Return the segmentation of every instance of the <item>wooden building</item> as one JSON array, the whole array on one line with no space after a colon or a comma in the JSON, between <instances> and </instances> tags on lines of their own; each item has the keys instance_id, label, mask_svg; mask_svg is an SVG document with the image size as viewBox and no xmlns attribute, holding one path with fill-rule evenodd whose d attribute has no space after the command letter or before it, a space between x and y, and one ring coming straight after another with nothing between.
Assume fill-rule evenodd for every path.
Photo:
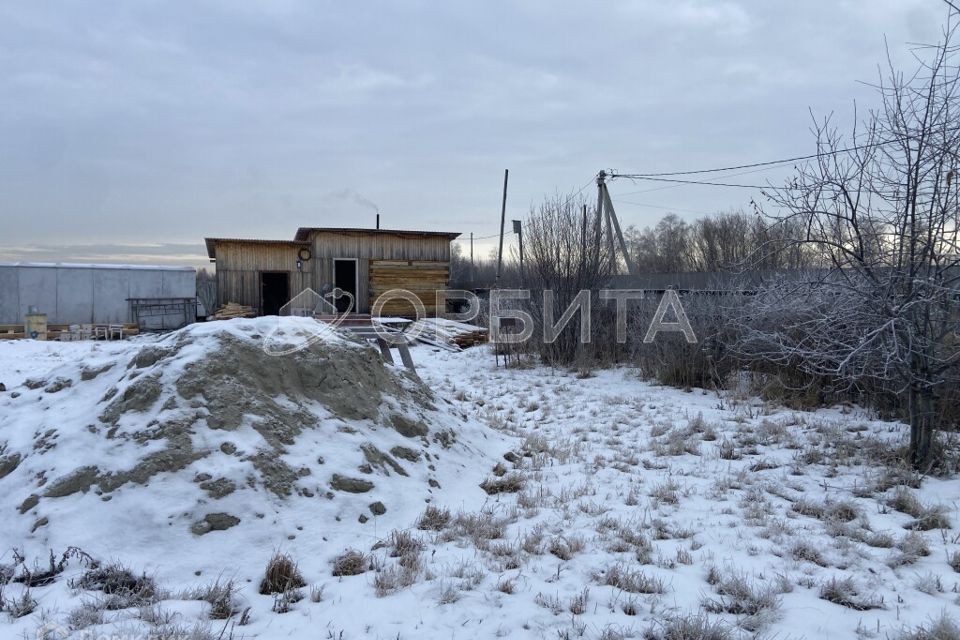
<instances>
[{"instance_id":1,"label":"wooden building","mask_svg":"<svg viewBox=\"0 0 960 640\"><path fill-rule=\"evenodd\" d=\"M413 293L421 300L428 314L443 313L445 305L442 292L446 289L449 277L450 243L459 233L370 229L328 228L300 228L292 240L268 240L221 238L206 238L209 259L216 264L218 307L231 301L256 308L261 315L274 315L293 297L309 288L323 296L337 287L353 295L356 301L354 312L368 313L376 299L390 289L404 289ZM386 304L381 315L413 316L413 304L397 299ZM349 300L342 298L336 302L342 311Z\"/></svg>"}]
</instances>

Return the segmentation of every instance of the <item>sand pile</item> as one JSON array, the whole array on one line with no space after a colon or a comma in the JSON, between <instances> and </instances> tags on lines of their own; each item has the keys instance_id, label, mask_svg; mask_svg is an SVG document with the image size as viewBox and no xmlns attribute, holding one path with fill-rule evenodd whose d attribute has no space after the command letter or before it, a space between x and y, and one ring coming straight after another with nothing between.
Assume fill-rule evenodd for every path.
<instances>
[{"instance_id":1,"label":"sand pile","mask_svg":"<svg viewBox=\"0 0 960 640\"><path fill-rule=\"evenodd\" d=\"M91 352L42 378L34 378L0 395L0 506L5 515L0 530L10 545L80 546L92 552L146 545L156 554L175 553L184 544L215 534L228 543L277 544L308 532L318 536L341 523L356 527L393 510L418 511L447 477L455 477L479 451L469 442L484 439L477 426L464 426L413 374L383 365L377 352L367 345L329 330L321 334L313 320L287 318L228 321L196 325L118 354Z\"/></svg>"}]
</instances>

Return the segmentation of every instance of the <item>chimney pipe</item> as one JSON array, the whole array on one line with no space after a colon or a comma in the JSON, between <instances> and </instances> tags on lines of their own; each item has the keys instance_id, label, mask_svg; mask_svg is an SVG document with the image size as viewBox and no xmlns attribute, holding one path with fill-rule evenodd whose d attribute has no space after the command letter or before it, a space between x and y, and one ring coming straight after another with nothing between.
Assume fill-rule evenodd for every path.
<instances>
[{"instance_id":1,"label":"chimney pipe","mask_svg":"<svg viewBox=\"0 0 960 640\"><path fill-rule=\"evenodd\" d=\"M376 215L376 229L379 230L380 228L380 215L378 212Z\"/></svg>"}]
</instances>

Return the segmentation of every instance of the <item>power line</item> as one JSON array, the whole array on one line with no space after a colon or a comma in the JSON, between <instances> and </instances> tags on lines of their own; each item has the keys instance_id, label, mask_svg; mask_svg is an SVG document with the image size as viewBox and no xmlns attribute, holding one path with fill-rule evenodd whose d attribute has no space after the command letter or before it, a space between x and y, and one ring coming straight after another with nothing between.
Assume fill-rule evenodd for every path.
<instances>
[{"instance_id":1,"label":"power line","mask_svg":"<svg viewBox=\"0 0 960 640\"><path fill-rule=\"evenodd\" d=\"M479 240L490 239L498 237L500 233L496 233L488 236L474 236L472 240ZM466 242L471 239L467 237L461 237L454 240L456 242Z\"/></svg>"},{"instance_id":2,"label":"power line","mask_svg":"<svg viewBox=\"0 0 960 640\"><path fill-rule=\"evenodd\" d=\"M847 153L894 144L901 144L906 140L915 140L918 136L905 133L892 139L866 143L838 149L822 150L817 153L789 158L707 169L666 172L655 172L624 174L612 171L608 173L609 178L627 178L631 179L669 177L725 172L743 169L749 169L775 166ZM960 132L960 127L947 127L941 130L945 133L955 133ZM950 0L943 0L954 7L958 7Z\"/></svg>"},{"instance_id":3,"label":"power line","mask_svg":"<svg viewBox=\"0 0 960 640\"><path fill-rule=\"evenodd\" d=\"M621 197L673 189L682 188L684 184L670 184L661 186L629 192L618 194ZM769 171L776 168L775 166L765 166L767 167L757 168L750 170L737 172L722 176L724 179L762 172Z\"/></svg>"},{"instance_id":4,"label":"power line","mask_svg":"<svg viewBox=\"0 0 960 640\"><path fill-rule=\"evenodd\" d=\"M683 184L725 187L740 188L777 190L777 187L734 183L727 183L704 181L659 177L636 175L627 175L615 174L614 177L626 178L632 180L639 180Z\"/></svg>"},{"instance_id":5,"label":"power line","mask_svg":"<svg viewBox=\"0 0 960 640\"><path fill-rule=\"evenodd\" d=\"M789 158L709 169L666 172L627 174L613 173L610 177L635 178L642 177L647 178L714 173L762 167L769 167L801 161L819 158L825 156L861 150L891 143L897 141L887 141L854 146L841 149L825 151L814 154Z\"/></svg>"}]
</instances>

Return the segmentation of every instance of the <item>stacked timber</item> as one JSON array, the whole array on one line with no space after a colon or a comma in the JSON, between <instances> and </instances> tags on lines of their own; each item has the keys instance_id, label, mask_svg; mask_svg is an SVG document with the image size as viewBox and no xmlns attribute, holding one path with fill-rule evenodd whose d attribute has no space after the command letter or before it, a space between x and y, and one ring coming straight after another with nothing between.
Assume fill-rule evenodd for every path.
<instances>
[{"instance_id":1,"label":"stacked timber","mask_svg":"<svg viewBox=\"0 0 960 640\"><path fill-rule=\"evenodd\" d=\"M252 307L233 302L229 302L219 308L214 315L214 320L226 320L236 318L253 318L257 315L256 310Z\"/></svg>"},{"instance_id":2,"label":"stacked timber","mask_svg":"<svg viewBox=\"0 0 960 640\"><path fill-rule=\"evenodd\" d=\"M0 340L17 339L22 339L26 337L25 329L24 325L0 325Z\"/></svg>"},{"instance_id":3,"label":"stacked timber","mask_svg":"<svg viewBox=\"0 0 960 640\"><path fill-rule=\"evenodd\" d=\"M405 332L418 338L422 343L444 347L457 351L486 342L488 332L486 328L441 318L424 318L413 323L406 328Z\"/></svg>"},{"instance_id":4,"label":"stacked timber","mask_svg":"<svg viewBox=\"0 0 960 640\"><path fill-rule=\"evenodd\" d=\"M433 316L445 313L446 309L445 291L449 277L449 263L441 261L393 260L369 260L370 302L371 308L378 298L386 292L399 289L408 292L420 301L426 314ZM392 297L379 311L379 315L407 317L415 316L416 312L411 301Z\"/></svg>"}]
</instances>

